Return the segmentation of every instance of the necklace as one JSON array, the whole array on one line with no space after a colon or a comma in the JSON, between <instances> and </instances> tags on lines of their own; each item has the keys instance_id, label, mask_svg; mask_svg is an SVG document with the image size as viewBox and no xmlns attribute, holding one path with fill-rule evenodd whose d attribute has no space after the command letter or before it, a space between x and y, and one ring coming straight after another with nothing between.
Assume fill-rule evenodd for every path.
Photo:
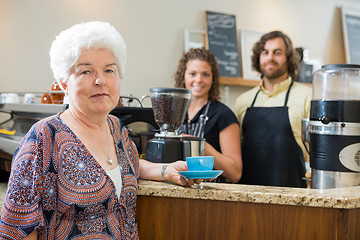
<instances>
[{"instance_id":1,"label":"necklace","mask_svg":"<svg viewBox=\"0 0 360 240\"><path fill-rule=\"evenodd\" d=\"M106 154L106 151L101 147L102 146L95 141L96 145L104 152L107 157L107 161L111 166L113 163L113 161L110 156L110 151L108 138L106 138L107 144L107 148L108 150ZM83 121L74 113L70 110L69 110L72 116L78 121L83 124L87 126L87 124ZM87 132L91 135L92 139L95 139L93 135L92 136L91 131L89 131Z\"/></svg>"}]
</instances>

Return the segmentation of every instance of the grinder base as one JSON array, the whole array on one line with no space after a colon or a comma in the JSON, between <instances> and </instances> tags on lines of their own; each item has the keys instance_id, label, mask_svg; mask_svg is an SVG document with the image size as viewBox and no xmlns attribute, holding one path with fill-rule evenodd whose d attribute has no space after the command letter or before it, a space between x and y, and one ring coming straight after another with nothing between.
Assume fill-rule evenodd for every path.
<instances>
[{"instance_id":1,"label":"grinder base","mask_svg":"<svg viewBox=\"0 0 360 240\"><path fill-rule=\"evenodd\" d=\"M186 161L186 157L205 155L204 154L205 139L196 137L189 137L174 136L170 137L157 137L149 140L147 144L146 157L148 161L159 163L171 163L180 160Z\"/></svg>"},{"instance_id":2,"label":"grinder base","mask_svg":"<svg viewBox=\"0 0 360 240\"><path fill-rule=\"evenodd\" d=\"M311 188L317 189L321 189L340 188L347 187L360 186L360 173L354 172L349 172L329 171L313 169L311 171Z\"/></svg>"}]
</instances>

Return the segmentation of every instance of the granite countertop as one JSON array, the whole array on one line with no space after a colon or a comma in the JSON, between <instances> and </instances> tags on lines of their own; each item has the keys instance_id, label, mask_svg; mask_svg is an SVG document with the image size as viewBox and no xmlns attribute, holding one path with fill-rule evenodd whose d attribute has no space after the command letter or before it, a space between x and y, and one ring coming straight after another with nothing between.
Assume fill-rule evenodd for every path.
<instances>
[{"instance_id":1,"label":"granite countertop","mask_svg":"<svg viewBox=\"0 0 360 240\"><path fill-rule=\"evenodd\" d=\"M184 198L199 199L243 202L273 204L300 206L315 207L349 209L360 208L360 186L354 187L344 188L328 189L324 190L301 188L273 187L252 185L230 184L225 184L204 182L202 190L198 184L191 187L184 187L168 183L144 180L140 180L139 185L138 195L149 196Z\"/></svg>"},{"instance_id":2,"label":"granite countertop","mask_svg":"<svg viewBox=\"0 0 360 240\"><path fill-rule=\"evenodd\" d=\"M348 209L360 208L360 187L339 188L323 190L298 188L276 187L259 186L253 185L229 184L225 184L204 182L202 190L198 184L191 187L184 187L174 184L154 181L140 180L139 185L138 195L164 197L184 198L229 201L234 201L254 203L274 204L300 206L313 207ZM0 183L0 210L2 209L6 193L7 183Z\"/></svg>"}]
</instances>

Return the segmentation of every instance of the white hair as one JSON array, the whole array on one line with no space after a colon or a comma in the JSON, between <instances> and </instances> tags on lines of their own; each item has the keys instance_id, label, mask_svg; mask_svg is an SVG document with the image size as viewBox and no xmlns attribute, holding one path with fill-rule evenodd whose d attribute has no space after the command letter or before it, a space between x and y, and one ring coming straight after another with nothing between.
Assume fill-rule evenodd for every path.
<instances>
[{"instance_id":1,"label":"white hair","mask_svg":"<svg viewBox=\"0 0 360 240\"><path fill-rule=\"evenodd\" d=\"M125 42L119 32L109 23L97 21L83 23L77 24L63 31L56 37L51 46L49 54L50 56L50 63L53 74L56 81L65 83L68 79L70 75L70 70L79 57L83 48L88 49L92 47L99 48L106 48L113 52L114 55L119 68L120 77L123 76L127 58Z\"/></svg>"}]
</instances>

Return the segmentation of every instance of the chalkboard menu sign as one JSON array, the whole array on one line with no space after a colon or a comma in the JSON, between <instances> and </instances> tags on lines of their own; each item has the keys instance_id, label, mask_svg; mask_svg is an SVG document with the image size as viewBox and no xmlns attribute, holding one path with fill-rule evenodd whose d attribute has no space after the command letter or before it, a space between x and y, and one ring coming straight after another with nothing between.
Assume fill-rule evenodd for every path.
<instances>
[{"instance_id":1,"label":"chalkboard menu sign","mask_svg":"<svg viewBox=\"0 0 360 240\"><path fill-rule=\"evenodd\" d=\"M360 64L360 10L357 10L357 11L353 9L343 8L342 13L343 29L347 63L354 64Z\"/></svg>"},{"instance_id":2,"label":"chalkboard menu sign","mask_svg":"<svg viewBox=\"0 0 360 240\"><path fill-rule=\"evenodd\" d=\"M235 15L206 11L205 14L206 18L206 22L208 46L209 49L215 56L219 66L219 73L221 77L240 78L240 71L239 56Z\"/></svg>"}]
</instances>

